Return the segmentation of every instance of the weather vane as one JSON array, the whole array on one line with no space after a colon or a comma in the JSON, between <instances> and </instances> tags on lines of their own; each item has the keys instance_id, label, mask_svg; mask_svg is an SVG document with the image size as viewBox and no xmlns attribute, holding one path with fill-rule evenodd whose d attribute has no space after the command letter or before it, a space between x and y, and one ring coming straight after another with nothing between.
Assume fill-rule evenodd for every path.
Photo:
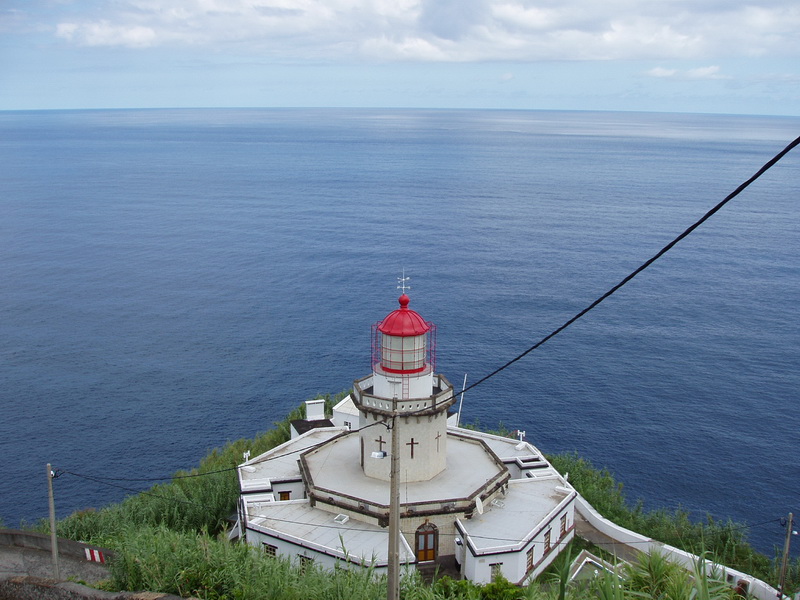
<instances>
[{"instance_id":1,"label":"weather vane","mask_svg":"<svg viewBox=\"0 0 800 600\"><path fill-rule=\"evenodd\" d=\"M407 283L411 278L405 276L405 272L403 267L402 277L398 279L398 284L397 289L401 289L404 295L407 290L411 290L410 285L407 285Z\"/></svg>"}]
</instances>

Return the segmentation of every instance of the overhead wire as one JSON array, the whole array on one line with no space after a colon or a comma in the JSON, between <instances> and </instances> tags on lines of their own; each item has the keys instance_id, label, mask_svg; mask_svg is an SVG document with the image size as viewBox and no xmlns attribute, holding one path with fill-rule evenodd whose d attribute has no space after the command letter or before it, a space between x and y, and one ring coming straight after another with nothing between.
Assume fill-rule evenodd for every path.
<instances>
[{"instance_id":1,"label":"overhead wire","mask_svg":"<svg viewBox=\"0 0 800 600\"><path fill-rule=\"evenodd\" d=\"M134 493L155 497L168 501L202 508L206 505L189 500L183 500L147 491L137 490L88 476L74 473L69 473L78 477ZM278 518L263 514L249 515L254 518L263 518L275 522L296 525L306 525L307 523L295 520ZM773 518L754 524L743 524L730 528L736 530L750 529L770 524L781 522L782 518ZM466 533L471 539L483 539L519 543L520 538L507 538L495 536L484 536ZM652 539L628 541L624 545L633 545L651 543ZM340 529L338 525L316 523L314 527ZM350 528L350 531L375 533L375 529L357 528ZM595 541L594 545L616 545L623 542L613 541L609 542ZM452 533L440 532L439 535L447 537L461 537L461 533ZM414 531L403 531L403 535L414 535Z\"/></svg>"},{"instance_id":2,"label":"overhead wire","mask_svg":"<svg viewBox=\"0 0 800 600\"><path fill-rule=\"evenodd\" d=\"M461 390L458 394L462 394L480 385L523 358L569 327L623 287L706 221L730 201L742 192L793 149L800 144L800 135L762 166L759 170L716 205L642 264L586 307L524 351L472 384ZM236 470L237 466L215 471L183 475L177 475L155 478L113 478L97 477L110 481L160 481L205 476L221 472ZM396 415L402 417L408 417L429 410L429 405L423 408ZM357 431L380 424L388 427L387 420L373 423L352 431ZM281 458L277 456L265 460ZM65 470L64 472L77 475ZM298 450L286 454L302 451Z\"/></svg>"},{"instance_id":3,"label":"overhead wire","mask_svg":"<svg viewBox=\"0 0 800 600\"><path fill-rule=\"evenodd\" d=\"M480 385L523 358L566 329L592 310L628 283L696 229L755 181L800 143L800 137L798 137L766 163L752 176L701 217L632 272L586 307L523 352L469 386L465 387L460 393L462 394Z\"/></svg>"},{"instance_id":4,"label":"overhead wire","mask_svg":"<svg viewBox=\"0 0 800 600\"><path fill-rule=\"evenodd\" d=\"M294 525L309 525L305 522L289 519L273 517L265 514L249 514L249 518L257 518L266 519L272 522L279 523L284 523ZM648 538L643 540L633 540L622 542L615 540L606 542L604 541L592 541L596 545L635 545L652 543L654 539ZM508 538L500 536L491 536L472 534L467 532L466 536L473 539L495 540L501 542L509 542L518 543L522 540L518 537L512 538ZM732 531L751 528L780 521L780 518L774 518L751 525L742 525L730 528ZM313 527L336 529L341 529L340 525L336 524L318 523L314 523ZM348 531L371 533L376 533L375 529L370 529L359 527L350 527ZM458 532L453 533L443 532L439 531L438 535L444 537L462 537L466 535ZM400 531L405 535L410 536L416 534L415 530ZM388 530L380 532L388 534Z\"/></svg>"},{"instance_id":5,"label":"overhead wire","mask_svg":"<svg viewBox=\"0 0 800 600\"><path fill-rule=\"evenodd\" d=\"M81 478L136 494L141 494L183 504L204 508L206 505L189 500L182 500L178 498L170 497L148 491L138 490L114 483L108 480L60 469L56 471L56 478L64 472ZM775 523L782 523L784 517L778 517L752 524L738 524L729 528L728 531L751 529ZM294 524L305 524L304 522L277 518L261 514L252 516L268 519L272 521ZM500 541L520 541L517 539L504 538L493 536L469 535L476 539L494 539ZM336 528L336 525L316 524L314 526ZM371 529L350 528L355 531L371 532ZM448 534L440 532L440 535L451 535L458 538L459 534ZM409 535L414 532L407 531L403 534ZM640 543L646 543L647 541L640 542L629 542L633 544ZM604 543L594 542L599 546ZM607 542L611 544L620 542ZM313 446L304 449L314 448ZM288 453L281 456L292 454Z\"/></svg>"},{"instance_id":6,"label":"overhead wire","mask_svg":"<svg viewBox=\"0 0 800 600\"><path fill-rule=\"evenodd\" d=\"M130 482L156 482L177 480L202 477L226 472L237 471L241 465L209 471L184 475L173 475L161 477L137 478L115 477L110 477L95 475L87 475L79 473L66 469L57 469L57 475L66 474L99 482L111 482L115 481ZM317 445L309 445L280 454L263 458L259 462L267 462L313 449ZM377 421L358 429L349 430L349 433L355 433L377 425L386 425L385 421Z\"/></svg>"},{"instance_id":7,"label":"overhead wire","mask_svg":"<svg viewBox=\"0 0 800 600\"><path fill-rule=\"evenodd\" d=\"M477 387L523 358L569 327L623 287L660 258L759 178L800 143L800 136L798 136L732 192L632 272L586 307L524 351L472 384L461 390L462 394ZM176 480L200 477L238 470L238 466L206 472L155 478L130 478L90 476L63 469L57 470L57 476L64 473L135 493L142 493L186 504L198 504L174 498L169 498L148 492L135 490L113 483L115 481L161 481ZM308 446L281 454L267 457L258 462L266 462L308 450L315 446ZM356 432L377 425L389 427L388 420L380 420L351 432ZM418 410L397 414L400 417L408 417L430 409L429 406ZM780 519L772 519L756 525L742 525L741 528L750 528L773 522Z\"/></svg>"},{"instance_id":8,"label":"overhead wire","mask_svg":"<svg viewBox=\"0 0 800 600\"><path fill-rule=\"evenodd\" d=\"M178 498L170 497L158 494L145 490L138 490L117 484L110 481L90 476L80 474L64 470L63 473L68 473L77 477L95 482L104 485L121 489L136 494L140 494L160 498L168 501L172 501L188 505L198 506L203 508L206 507L202 504L188 500L182 500Z\"/></svg>"}]
</instances>

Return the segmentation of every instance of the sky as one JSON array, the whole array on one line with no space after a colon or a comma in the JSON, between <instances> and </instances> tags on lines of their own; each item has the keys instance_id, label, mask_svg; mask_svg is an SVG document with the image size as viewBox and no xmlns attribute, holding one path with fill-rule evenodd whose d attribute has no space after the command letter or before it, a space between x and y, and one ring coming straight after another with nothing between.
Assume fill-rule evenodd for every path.
<instances>
[{"instance_id":1,"label":"sky","mask_svg":"<svg viewBox=\"0 0 800 600\"><path fill-rule=\"evenodd\" d=\"M800 1L791 0L0 0L0 110L189 107L392 107L650 111L800 116Z\"/></svg>"}]
</instances>

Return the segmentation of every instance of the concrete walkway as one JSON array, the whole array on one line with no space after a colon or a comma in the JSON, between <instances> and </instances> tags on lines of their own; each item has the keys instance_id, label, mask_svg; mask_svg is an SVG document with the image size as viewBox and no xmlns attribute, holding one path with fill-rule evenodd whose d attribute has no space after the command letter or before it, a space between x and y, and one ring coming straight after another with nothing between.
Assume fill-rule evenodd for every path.
<instances>
[{"instance_id":1,"label":"concrete walkway","mask_svg":"<svg viewBox=\"0 0 800 600\"><path fill-rule=\"evenodd\" d=\"M630 563L636 563L640 550L613 538L600 531L582 516L577 511L575 514L575 526L576 534L582 538L591 542L620 559Z\"/></svg>"},{"instance_id":2,"label":"concrete walkway","mask_svg":"<svg viewBox=\"0 0 800 600\"><path fill-rule=\"evenodd\" d=\"M0 600L181 600L173 595L150 592L107 592L88 587L82 584L92 585L110 578L109 569L103 564L87 560L85 552L86 546L77 542L59 538L59 578L55 580L49 536L33 532L16 530L0 530Z\"/></svg>"},{"instance_id":3,"label":"concrete walkway","mask_svg":"<svg viewBox=\"0 0 800 600\"><path fill-rule=\"evenodd\" d=\"M17 576L30 576L44 578L54 578L54 573L51 550L51 543L49 535L31 531L4 529L0 531L0 577ZM110 554L109 551L70 540L58 538L60 580L82 581L93 584L110 577L109 570L103 563L86 560L86 549L89 548L102 553L104 557Z\"/></svg>"},{"instance_id":4,"label":"concrete walkway","mask_svg":"<svg viewBox=\"0 0 800 600\"><path fill-rule=\"evenodd\" d=\"M12 546L0 546L0 578L19 576L31 576L46 579L53 579L52 557L50 552L37 549ZM101 564L62 555L59 560L60 579L95 584L110 577L108 568Z\"/></svg>"}]
</instances>

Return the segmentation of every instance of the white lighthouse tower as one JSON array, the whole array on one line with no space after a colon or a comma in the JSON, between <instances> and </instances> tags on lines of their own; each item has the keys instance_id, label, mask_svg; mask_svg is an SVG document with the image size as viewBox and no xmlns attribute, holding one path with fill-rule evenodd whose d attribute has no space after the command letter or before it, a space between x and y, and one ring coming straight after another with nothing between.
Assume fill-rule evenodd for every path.
<instances>
[{"instance_id":1,"label":"white lighthouse tower","mask_svg":"<svg viewBox=\"0 0 800 600\"><path fill-rule=\"evenodd\" d=\"M355 382L353 400L361 415L361 465L365 475L386 481L390 479L390 462L382 459L391 446L393 431L382 427L363 427L378 420L385 421L394 416L401 416L399 431L399 472L401 480L409 482L430 480L446 468L447 410L455 401L451 384L441 375L435 374L435 326L409 307L410 299L404 292L398 300L400 306L373 327L373 349L372 374Z\"/></svg>"}]
</instances>

